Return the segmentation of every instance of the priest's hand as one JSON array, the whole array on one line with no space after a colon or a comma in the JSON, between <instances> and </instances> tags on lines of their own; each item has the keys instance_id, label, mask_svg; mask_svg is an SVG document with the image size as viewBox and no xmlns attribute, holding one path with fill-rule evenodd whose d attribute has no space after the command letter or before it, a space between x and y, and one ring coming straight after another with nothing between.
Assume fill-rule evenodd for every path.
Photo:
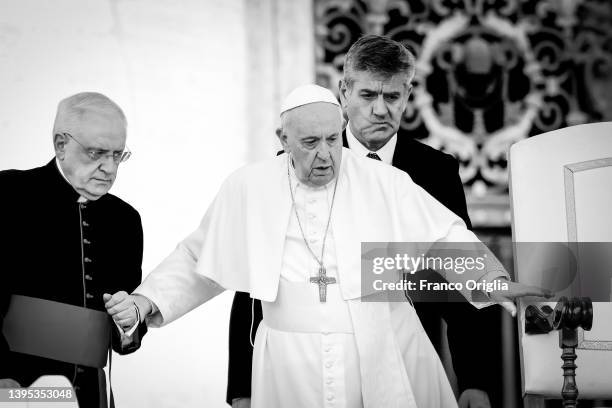
<instances>
[{"instance_id":1,"label":"priest's hand","mask_svg":"<svg viewBox=\"0 0 612 408\"><path fill-rule=\"evenodd\" d=\"M236 398L232 400L232 408L250 408L251 404L251 399L249 398Z\"/></svg>"},{"instance_id":2,"label":"priest's hand","mask_svg":"<svg viewBox=\"0 0 612 408\"><path fill-rule=\"evenodd\" d=\"M459 408L491 408L491 404L487 393L481 390L475 389L466 389L461 395L458 402Z\"/></svg>"},{"instance_id":3,"label":"priest's hand","mask_svg":"<svg viewBox=\"0 0 612 408\"><path fill-rule=\"evenodd\" d=\"M504 288L507 284L507 289L494 290L488 293L491 300L501 305L505 309L514 317L516 316L517 310L514 300L517 298L528 296L542 297L549 298L554 296L554 293L548 290L539 287L522 284L517 282L513 282L502 277L494 280L500 283L499 287Z\"/></svg>"},{"instance_id":4,"label":"priest's hand","mask_svg":"<svg viewBox=\"0 0 612 408\"><path fill-rule=\"evenodd\" d=\"M0 379L0 389L7 388L21 388L21 385L16 381L10 378L3 378L5 379Z\"/></svg>"}]
</instances>

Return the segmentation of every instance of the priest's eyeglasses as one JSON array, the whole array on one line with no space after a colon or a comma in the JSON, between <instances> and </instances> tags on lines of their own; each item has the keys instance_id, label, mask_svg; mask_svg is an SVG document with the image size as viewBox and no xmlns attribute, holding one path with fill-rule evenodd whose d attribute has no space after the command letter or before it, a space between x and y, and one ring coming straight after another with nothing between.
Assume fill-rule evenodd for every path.
<instances>
[{"instance_id":1,"label":"priest's eyeglasses","mask_svg":"<svg viewBox=\"0 0 612 408\"><path fill-rule=\"evenodd\" d=\"M103 149L88 148L81 143L74 137L70 134L66 132L62 133L65 137L69 137L77 143L83 150L92 161L99 161L100 159L112 156L113 161L117 164L127 161L132 155L131 151L126 147L126 149L122 151L111 151Z\"/></svg>"}]
</instances>

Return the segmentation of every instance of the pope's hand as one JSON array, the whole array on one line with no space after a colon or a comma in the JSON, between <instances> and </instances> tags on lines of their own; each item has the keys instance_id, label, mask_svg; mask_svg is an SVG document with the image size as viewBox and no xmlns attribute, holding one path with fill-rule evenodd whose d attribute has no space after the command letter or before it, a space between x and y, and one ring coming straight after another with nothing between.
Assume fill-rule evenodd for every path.
<instances>
[{"instance_id":1,"label":"pope's hand","mask_svg":"<svg viewBox=\"0 0 612 408\"><path fill-rule=\"evenodd\" d=\"M0 379L0 389L7 388L21 388L21 385L16 381L10 378L3 378L5 379Z\"/></svg>"},{"instance_id":2,"label":"pope's hand","mask_svg":"<svg viewBox=\"0 0 612 408\"><path fill-rule=\"evenodd\" d=\"M108 313L119 326L125 330L134 326L138 322L135 304L135 296L131 295L124 291L119 291L113 295L107 294L102 295Z\"/></svg>"},{"instance_id":3,"label":"pope's hand","mask_svg":"<svg viewBox=\"0 0 612 408\"><path fill-rule=\"evenodd\" d=\"M543 297L548 298L553 297L554 293L548 290L537 287L510 281L504 278L499 278L494 281L498 281L502 284L497 286L502 287L507 284L509 288L506 290L502 289L489 292L489 296L491 300L501 305L505 309L514 317L517 311L514 301L517 298L527 296Z\"/></svg>"},{"instance_id":4,"label":"pope's hand","mask_svg":"<svg viewBox=\"0 0 612 408\"><path fill-rule=\"evenodd\" d=\"M475 389L466 389L461 395L458 402L459 408L491 408L491 404L489 399L487 393L481 390Z\"/></svg>"}]
</instances>

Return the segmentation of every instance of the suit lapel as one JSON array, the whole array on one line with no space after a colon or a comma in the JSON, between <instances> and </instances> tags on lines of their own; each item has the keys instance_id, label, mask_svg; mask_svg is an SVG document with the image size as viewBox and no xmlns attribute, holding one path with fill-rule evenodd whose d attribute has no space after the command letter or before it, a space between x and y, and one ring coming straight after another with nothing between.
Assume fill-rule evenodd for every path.
<instances>
[{"instance_id":1,"label":"suit lapel","mask_svg":"<svg viewBox=\"0 0 612 408\"><path fill-rule=\"evenodd\" d=\"M406 137L401 137L398 133L397 137L397 141L392 160L392 165L397 168L408 173L409 173L408 167L410 151L410 145L409 147L410 140Z\"/></svg>"}]
</instances>

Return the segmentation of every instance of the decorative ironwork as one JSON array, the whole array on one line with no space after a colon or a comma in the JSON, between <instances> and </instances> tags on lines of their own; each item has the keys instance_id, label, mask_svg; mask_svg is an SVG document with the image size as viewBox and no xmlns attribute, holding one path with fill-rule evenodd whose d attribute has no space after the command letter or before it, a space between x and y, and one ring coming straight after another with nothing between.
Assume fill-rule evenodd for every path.
<instances>
[{"instance_id":1,"label":"decorative ironwork","mask_svg":"<svg viewBox=\"0 0 612 408\"><path fill-rule=\"evenodd\" d=\"M475 225L509 226L507 152L511 144L529 136L572 125L612 119L612 1L601 0L315 0L317 82L334 90L341 76L344 56L350 45L364 33L382 34L402 42L415 50L417 57L417 72L414 91L402 122L401 132L454 155L460 162L460 173L471 202Z\"/></svg>"}]
</instances>

